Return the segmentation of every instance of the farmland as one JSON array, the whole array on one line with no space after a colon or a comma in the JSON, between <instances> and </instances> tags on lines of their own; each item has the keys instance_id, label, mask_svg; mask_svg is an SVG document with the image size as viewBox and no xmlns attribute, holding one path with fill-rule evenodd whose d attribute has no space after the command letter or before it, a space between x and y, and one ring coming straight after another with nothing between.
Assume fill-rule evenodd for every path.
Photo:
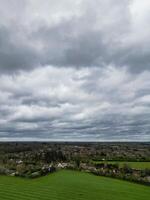
<instances>
[{"instance_id":1,"label":"farmland","mask_svg":"<svg viewBox=\"0 0 150 200\"><path fill-rule=\"evenodd\" d=\"M62 170L62 171L57 172L44 177L36 178L38 179L25 179L21 178L4 176L0 176L0 200L43 200L64 200L68 199L73 200L90 200L92 199L97 200L101 199L106 200L144 200L149 198L150 194L149 187L127 182L125 181L117 180L110 178L95 176L87 173L71 171Z\"/></svg>"},{"instance_id":2,"label":"farmland","mask_svg":"<svg viewBox=\"0 0 150 200\"><path fill-rule=\"evenodd\" d=\"M121 161L92 161L92 163L101 163L114 164L118 164L119 166L120 167L124 167L122 166L127 165L132 168L139 169L150 169L150 162L135 162Z\"/></svg>"}]
</instances>

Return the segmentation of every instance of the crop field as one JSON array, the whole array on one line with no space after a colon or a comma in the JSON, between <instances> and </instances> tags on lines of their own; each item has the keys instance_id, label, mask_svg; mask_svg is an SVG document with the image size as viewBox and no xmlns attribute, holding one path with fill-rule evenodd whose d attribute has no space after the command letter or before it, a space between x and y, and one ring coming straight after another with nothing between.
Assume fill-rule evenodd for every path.
<instances>
[{"instance_id":1,"label":"crop field","mask_svg":"<svg viewBox=\"0 0 150 200\"><path fill-rule=\"evenodd\" d=\"M51 174L47 176L36 179L25 179L21 178L4 176L0 176L0 200L68 200L112 200L144 200L149 199L150 193L150 188L147 186L140 185L119 180L103 177L95 176L91 174L79 172L71 171L59 171L59 172Z\"/></svg>"},{"instance_id":2,"label":"crop field","mask_svg":"<svg viewBox=\"0 0 150 200\"><path fill-rule=\"evenodd\" d=\"M138 169L150 169L150 162L130 162L124 161L126 162L122 161L91 161L94 163L104 163L113 164L117 164L115 163L119 164L120 167L124 166L126 163L129 167L133 168Z\"/></svg>"}]
</instances>

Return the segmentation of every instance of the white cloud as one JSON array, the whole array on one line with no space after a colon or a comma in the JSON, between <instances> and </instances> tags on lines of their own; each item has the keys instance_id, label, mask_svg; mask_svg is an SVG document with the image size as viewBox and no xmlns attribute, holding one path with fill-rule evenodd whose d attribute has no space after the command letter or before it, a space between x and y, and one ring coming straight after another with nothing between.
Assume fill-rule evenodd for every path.
<instances>
[{"instance_id":1,"label":"white cloud","mask_svg":"<svg viewBox=\"0 0 150 200\"><path fill-rule=\"evenodd\" d=\"M150 109L147 105L147 100L149 96L150 81L149 80L150 72L145 73L133 76L126 68L117 68L113 66L108 66L107 68L103 69L95 67L93 68L82 68L78 69L71 67L67 68L63 67L60 71L59 67L47 66L45 67L40 67L30 72L21 72L15 75L1 75L0 95L1 95L1 118L0 125L1 123L0 134L2 138L5 132L8 138L17 137L31 137L55 139L67 137L71 139L87 138L108 140L113 138L120 139L120 134L118 131L129 129L125 137L129 137L134 140L134 132L132 132L132 126L128 128L128 124L131 119L137 124L138 117L145 115L150 117ZM144 137L148 137L147 132ZM125 125L122 123L128 123Z\"/></svg>"}]
</instances>

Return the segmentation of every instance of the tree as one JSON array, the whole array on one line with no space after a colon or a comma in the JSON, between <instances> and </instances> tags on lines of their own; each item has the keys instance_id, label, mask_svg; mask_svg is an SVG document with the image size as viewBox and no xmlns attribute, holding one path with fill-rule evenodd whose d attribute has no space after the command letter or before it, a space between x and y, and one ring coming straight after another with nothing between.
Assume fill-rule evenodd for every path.
<instances>
[{"instance_id":1,"label":"tree","mask_svg":"<svg viewBox=\"0 0 150 200\"><path fill-rule=\"evenodd\" d=\"M76 157L75 160L76 167L79 168L80 166L81 161L79 157Z\"/></svg>"}]
</instances>

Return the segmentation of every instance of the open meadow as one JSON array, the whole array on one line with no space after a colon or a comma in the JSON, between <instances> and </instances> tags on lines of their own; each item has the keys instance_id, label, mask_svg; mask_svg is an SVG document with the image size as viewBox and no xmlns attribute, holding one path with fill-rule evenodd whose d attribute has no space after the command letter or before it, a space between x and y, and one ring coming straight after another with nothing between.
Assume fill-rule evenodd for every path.
<instances>
[{"instance_id":1,"label":"open meadow","mask_svg":"<svg viewBox=\"0 0 150 200\"><path fill-rule=\"evenodd\" d=\"M115 179L97 176L91 174L80 172L63 170L58 172L42 177L35 179L25 179L21 178L4 176L0 176L0 200L68 200L92 200L90 199L97 200L145 200L149 199L150 194L150 190L148 186L139 185L137 184Z\"/></svg>"}]
</instances>

